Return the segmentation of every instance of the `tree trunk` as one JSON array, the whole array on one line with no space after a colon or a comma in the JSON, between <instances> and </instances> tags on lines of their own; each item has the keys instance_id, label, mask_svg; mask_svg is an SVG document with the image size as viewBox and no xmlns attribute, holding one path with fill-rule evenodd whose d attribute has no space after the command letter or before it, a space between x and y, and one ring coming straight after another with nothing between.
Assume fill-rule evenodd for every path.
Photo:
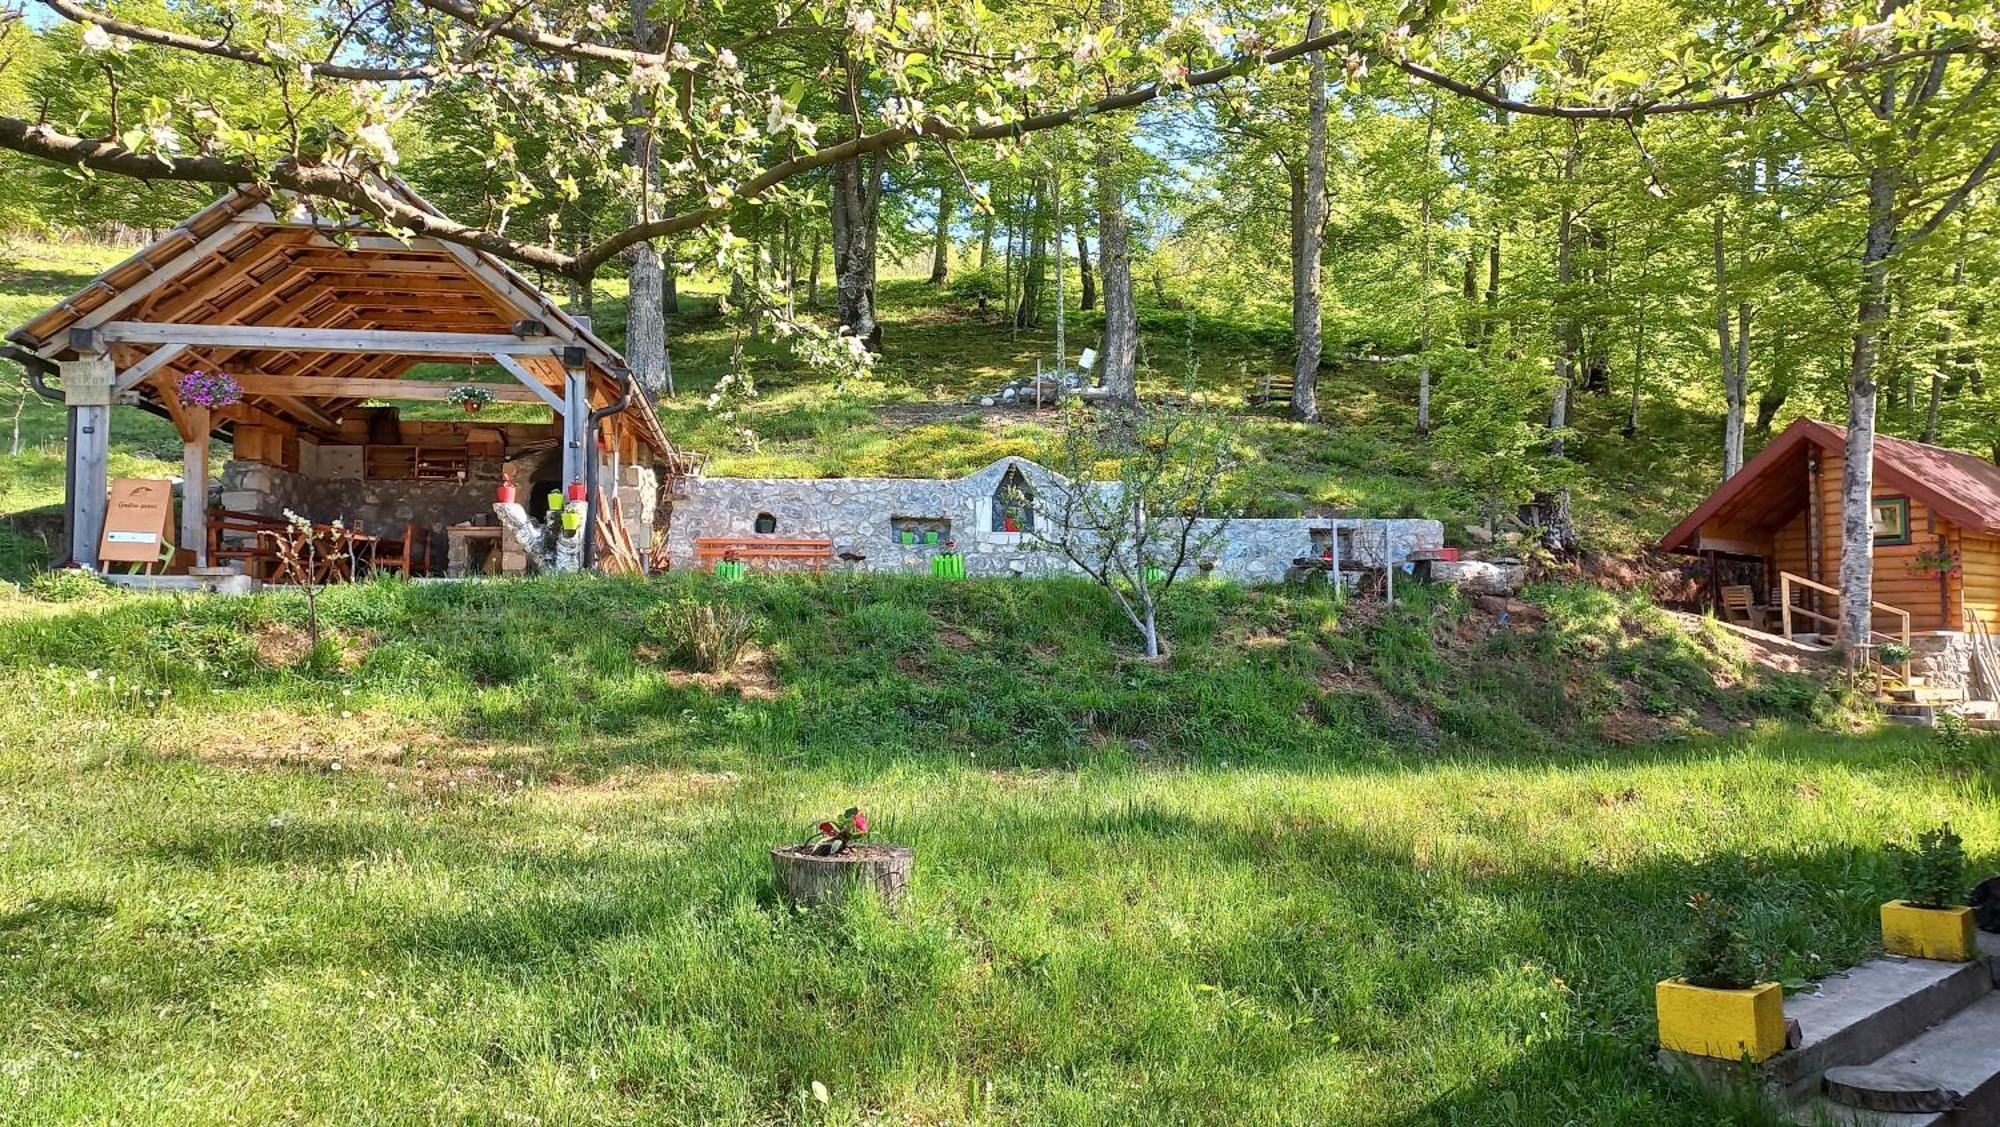
<instances>
[{"instance_id":1,"label":"tree trunk","mask_svg":"<svg viewBox=\"0 0 2000 1127\"><path fill-rule=\"evenodd\" d=\"M1549 416L1550 454L1559 461L1566 458L1564 431L1567 427L1570 397L1574 382L1579 343L1573 309L1574 251L1576 214L1572 205L1566 198L1559 214L1556 236L1556 301L1553 325L1556 346L1553 362L1554 385ZM1569 485L1564 484L1552 496L1545 493L1540 506L1544 522L1542 534L1546 548L1561 555L1573 552L1576 546ZM1579 128L1574 122L1562 176L1565 187L1574 179L1579 153Z\"/></svg>"},{"instance_id":2,"label":"tree trunk","mask_svg":"<svg viewBox=\"0 0 2000 1127\"><path fill-rule=\"evenodd\" d=\"M1870 170L1868 181L1868 222L1861 260L1861 284L1848 387L1849 413L1842 476L1842 534L1840 580L1842 608L1842 637L1854 655L1852 647L1868 643L1872 630L1873 524L1872 520L1873 454L1878 390L1874 379L1881 329L1887 318L1888 260L1893 250L1897 227L1896 204L1901 170L1887 165ZM1886 106L1894 107L1896 84L1888 83L1883 96Z\"/></svg>"},{"instance_id":3,"label":"tree trunk","mask_svg":"<svg viewBox=\"0 0 2000 1127\"><path fill-rule=\"evenodd\" d=\"M1431 239L1431 228L1433 201L1431 158L1432 140L1435 133L1438 97L1434 92L1427 117L1424 151L1425 187L1420 204L1420 334L1418 363L1417 432L1420 437L1428 437L1431 429L1431 390L1432 296L1433 254Z\"/></svg>"},{"instance_id":4,"label":"tree trunk","mask_svg":"<svg viewBox=\"0 0 2000 1127\"><path fill-rule=\"evenodd\" d=\"M1081 281L1080 290L1080 310L1089 311L1096 307L1096 289L1083 216L1079 216L1075 225L1076 249Z\"/></svg>"},{"instance_id":5,"label":"tree trunk","mask_svg":"<svg viewBox=\"0 0 2000 1127\"><path fill-rule=\"evenodd\" d=\"M884 160L879 153L863 163L862 157L832 165L834 233L834 263L837 291L837 315L842 333L860 338L873 353L881 350L881 332L875 308L877 238L879 231L879 206L883 184Z\"/></svg>"},{"instance_id":6,"label":"tree trunk","mask_svg":"<svg viewBox=\"0 0 2000 1127\"><path fill-rule=\"evenodd\" d=\"M1295 350L1291 412L1295 419L1312 423L1318 420L1317 383L1323 348L1323 324L1321 304L1321 255L1327 207L1325 185L1326 161L1326 80L1324 52L1309 55L1307 145L1304 168L1293 184L1300 197L1291 212L1300 227L1294 241L1296 255L1294 296ZM1317 37L1323 27L1323 14L1316 9L1308 18L1307 38Z\"/></svg>"},{"instance_id":7,"label":"tree trunk","mask_svg":"<svg viewBox=\"0 0 2000 1127\"><path fill-rule=\"evenodd\" d=\"M1712 244L1718 353L1726 406L1725 428L1723 437L1722 478L1726 481L1734 477L1743 465L1744 429L1747 395L1745 374L1737 364L1738 351L1732 340L1729 304L1724 210L1718 205L1712 218Z\"/></svg>"},{"instance_id":8,"label":"tree trunk","mask_svg":"<svg viewBox=\"0 0 2000 1127\"><path fill-rule=\"evenodd\" d=\"M656 246L644 239L627 250L629 284L625 357L635 384L652 404L674 393L664 308L665 286L663 266ZM658 159L656 136L647 125L634 125L626 130L629 163L638 173L639 190L630 217L634 224L653 221L653 197ZM647 0L632 0L632 39L635 50L650 50L651 31ZM629 105L634 119L641 119L646 109L636 94Z\"/></svg>"},{"instance_id":9,"label":"tree trunk","mask_svg":"<svg viewBox=\"0 0 2000 1127\"><path fill-rule=\"evenodd\" d=\"M1040 325L1041 301L1047 268L1047 238L1045 216L1046 197L1037 185L1028 223L1026 259L1021 281L1020 301L1016 309L1014 325L1018 329L1030 329Z\"/></svg>"},{"instance_id":10,"label":"tree trunk","mask_svg":"<svg viewBox=\"0 0 2000 1127\"><path fill-rule=\"evenodd\" d=\"M813 233L809 258L809 269L805 305L810 310L818 308L818 298L820 283L823 237L821 232L815 227Z\"/></svg>"},{"instance_id":11,"label":"tree trunk","mask_svg":"<svg viewBox=\"0 0 2000 1127\"><path fill-rule=\"evenodd\" d=\"M1099 360L1103 386L1114 403L1136 404L1137 325L1132 284L1128 224L1116 162L1122 146L1115 135L1104 137L1096 158L1100 268L1104 321L1102 354ZM1122 0L1101 0L1100 15L1103 25L1114 26L1122 19Z\"/></svg>"},{"instance_id":12,"label":"tree trunk","mask_svg":"<svg viewBox=\"0 0 2000 1127\"><path fill-rule=\"evenodd\" d=\"M932 266L928 284L941 287L947 283L949 274L950 234L950 222L952 211L952 197L951 182L947 179L941 184L938 195L936 224L933 242Z\"/></svg>"},{"instance_id":13,"label":"tree trunk","mask_svg":"<svg viewBox=\"0 0 2000 1127\"><path fill-rule=\"evenodd\" d=\"M997 218L997 209L989 207L983 218L978 267L981 272L985 271L989 266Z\"/></svg>"},{"instance_id":14,"label":"tree trunk","mask_svg":"<svg viewBox=\"0 0 2000 1127\"><path fill-rule=\"evenodd\" d=\"M840 853L824 857L812 855L795 846L771 850L774 881L789 903L804 907L837 902L862 889L872 890L886 906L895 906L902 898L913 869L914 853L909 847L852 842Z\"/></svg>"}]
</instances>

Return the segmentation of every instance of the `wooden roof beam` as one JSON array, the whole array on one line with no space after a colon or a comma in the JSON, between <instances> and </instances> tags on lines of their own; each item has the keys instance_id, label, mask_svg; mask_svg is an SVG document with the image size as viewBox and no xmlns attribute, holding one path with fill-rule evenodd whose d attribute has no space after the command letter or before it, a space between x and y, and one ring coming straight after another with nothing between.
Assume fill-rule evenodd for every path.
<instances>
[{"instance_id":1,"label":"wooden roof beam","mask_svg":"<svg viewBox=\"0 0 2000 1127\"><path fill-rule=\"evenodd\" d=\"M365 352L448 357L463 359L497 354L546 356L559 352L565 342L553 336L517 337L510 333L492 334L353 329L300 328L277 326L189 324L121 321L103 325L98 336L103 343L174 344L294 353L315 352Z\"/></svg>"}]
</instances>

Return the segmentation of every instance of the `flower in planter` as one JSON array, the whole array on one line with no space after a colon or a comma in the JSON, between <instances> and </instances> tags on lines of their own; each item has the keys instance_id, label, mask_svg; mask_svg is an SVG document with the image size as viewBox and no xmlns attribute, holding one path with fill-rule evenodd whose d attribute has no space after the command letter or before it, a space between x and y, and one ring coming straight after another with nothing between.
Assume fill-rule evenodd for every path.
<instances>
[{"instance_id":1,"label":"flower in planter","mask_svg":"<svg viewBox=\"0 0 2000 1127\"><path fill-rule=\"evenodd\" d=\"M1656 983L1655 998L1660 1047L1673 1052L1732 1060L1761 1061L1785 1049L1786 1040L1781 988L1777 982L1761 981L1763 966L1737 928L1734 910L1704 893L1688 901L1695 914L1695 929L1683 956L1682 975Z\"/></svg>"},{"instance_id":2,"label":"flower in planter","mask_svg":"<svg viewBox=\"0 0 2000 1127\"><path fill-rule=\"evenodd\" d=\"M1753 954L1737 926L1738 914L1733 907L1704 893L1698 893L1689 899L1689 906L1695 915L1695 929L1684 952L1682 977L1688 984L1708 989L1735 990L1750 988L1758 983L1763 970L1762 961Z\"/></svg>"},{"instance_id":3,"label":"flower in planter","mask_svg":"<svg viewBox=\"0 0 2000 1127\"><path fill-rule=\"evenodd\" d=\"M1898 848L1897 857L1907 900L1913 906L1934 909L1960 906L1964 898L1963 883L1966 863L1961 838L1948 823L1919 834L1914 848Z\"/></svg>"},{"instance_id":4,"label":"flower in planter","mask_svg":"<svg viewBox=\"0 0 2000 1127\"><path fill-rule=\"evenodd\" d=\"M493 392L486 388L473 385L463 385L453 388L447 395L446 402L460 406L467 414L476 413L486 405L496 401Z\"/></svg>"},{"instance_id":5,"label":"flower in planter","mask_svg":"<svg viewBox=\"0 0 2000 1127\"><path fill-rule=\"evenodd\" d=\"M186 374L176 383L176 394L185 406L213 409L228 407L242 401L242 389L236 380L226 372L197 370Z\"/></svg>"},{"instance_id":6,"label":"flower in planter","mask_svg":"<svg viewBox=\"0 0 2000 1127\"><path fill-rule=\"evenodd\" d=\"M1943 578L1957 572L1961 566L1959 556L1948 549L1940 547L1935 549L1928 549L1920 552L1909 561L1908 570L1917 576Z\"/></svg>"},{"instance_id":7,"label":"flower in planter","mask_svg":"<svg viewBox=\"0 0 2000 1127\"><path fill-rule=\"evenodd\" d=\"M1914 848L1895 849L1906 897L1884 903L1880 910L1884 947L1889 953L1909 957L1950 961L1969 961L1977 956L1974 911L1965 905L1965 857L1960 836L1947 823L1919 835Z\"/></svg>"},{"instance_id":8,"label":"flower in planter","mask_svg":"<svg viewBox=\"0 0 2000 1127\"><path fill-rule=\"evenodd\" d=\"M869 821L864 812L857 807L850 807L837 819L818 823L813 832L800 846L800 850L821 856L829 856L842 852L855 839L869 834Z\"/></svg>"},{"instance_id":9,"label":"flower in planter","mask_svg":"<svg viewBox=\"0 0 2000 1127\"><path fill-rule=\"evenodd\" d=\"M1912 656L1912 650L1910 646L1899 642L1887 642L1876 648L1876 655L1883 664L1894 666L1900 665L1910 660Z\"/></svg>"}]
</instances>

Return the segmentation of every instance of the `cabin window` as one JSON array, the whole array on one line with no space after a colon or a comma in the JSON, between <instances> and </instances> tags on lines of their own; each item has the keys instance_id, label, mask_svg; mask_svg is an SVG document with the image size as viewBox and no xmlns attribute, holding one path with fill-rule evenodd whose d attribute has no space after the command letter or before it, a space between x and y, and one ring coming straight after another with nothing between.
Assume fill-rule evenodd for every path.
<instances>
[{"instance_id":1,"label":"cabin window","mask_svg":"<svg viewBox=\"0 0 2000 1127\"><path fill-rule=\"evenodd\" d=\"M1878 497L1873 500L1872 519L1875 546L1907 545L1912 542L1909 514L1909 501L1907 497Z\"/></svg>"},{"instance_id":2,"label":"cabin window","mask_svg":"<svg viewBox=\"0 0 2000 1127\"><path fill-rule=\"evenodd\" d=\"M771 534L777 531L777 520L773 514L765 512L757 515L754 521L753 529L756 534Z\"/></svg>"},{"instance_id":3,"label":"cabin window","mask_svg":"<svg viewBox=\"0 0 2000 1127\"><path fill-rule=\"evenodd\" d=\"M1033 492L1019 468L1011 465L998 483L992 498L991 531L1012 533L1033 531L1034 525Z\"/></svg>"}]
</instances>

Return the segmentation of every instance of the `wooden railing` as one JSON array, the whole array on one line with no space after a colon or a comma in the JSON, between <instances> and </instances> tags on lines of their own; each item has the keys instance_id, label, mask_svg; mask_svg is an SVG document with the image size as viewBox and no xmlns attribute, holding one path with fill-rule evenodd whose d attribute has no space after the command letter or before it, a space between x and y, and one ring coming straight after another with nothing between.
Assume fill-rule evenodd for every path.
<instances>
[{"instance_id":1,"label":"wooden railing","mask_svg":"<svg viewBox=\"0 0 2000 1127\"><path fill-rule=\"evenodd\" d=\"M1780 610L1782 633L1787 640L1794 640L1793 617L1801 616L1831 627L1830 633L1837 639L1841 634L1841 594L1837 589L1789 572L1780 572ZM1911 681L1911 663L1907 656L1894 668L1875 660L1876 647L1885 642L1898 642L1908 655L1911 638L1911 615L1907 610L1871 600L1870 609L1896 616L1900 621L1900 633L1887 633L1870 628L1869 636L1857 646L1858 654L1876 669L1898 675L1905 686ZM1794 603L1794 588L1804 588L1831 597L1831 616Z\"/></svg>"}]
</instances>

